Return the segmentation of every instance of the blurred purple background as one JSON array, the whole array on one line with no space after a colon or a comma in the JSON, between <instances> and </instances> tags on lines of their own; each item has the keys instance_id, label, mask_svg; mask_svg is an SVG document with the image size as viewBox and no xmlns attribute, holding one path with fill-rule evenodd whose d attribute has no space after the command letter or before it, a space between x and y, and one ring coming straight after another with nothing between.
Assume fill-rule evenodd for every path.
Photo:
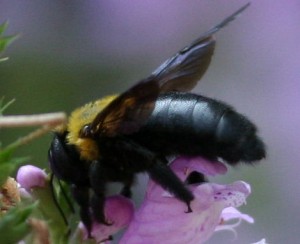
<instances>
[{"instance_id":1,"label":"blurred purple background","mask_svg":"<svg viewBox=\"0 0 300 244\"><path fill-rule=\"evenodd\" d=\"M12 113L33 113L65 110L69 112L75 107L109 93L119 92L127 88L137 80L146 76L163 61L208 29L244 5L247 1L195 0L185 1L181 0L165 1L158 0L102 1L31 0L27 1L0 0L0 23L8 19L10 23L7 34L21 33L21 37L7 50L6 55L11 59L0 66L0 98L3 94L8 99L16 97L17 101L7 112ZM251 7L236 20L217 34L217 48L211 66L195 92L221 100L234 106L239 111L245 114L256 123L268 147L268 158L256 167L239 167L226 176L215 180L227 183L241 179L250 183L254 190L243 210L253 216L256 221L254 225L242 224L238 229L238 237L235 241L232 233L219 233L208 243L251 243L266 237L268 243L298 243L300 238L299 228L300 224L300 163L299 145L300 141L300 28L300 2L296 0L281 1L263 0L252 1ZM47 150L51 138L50 136L35 145L30 145L24 153L32 149L33 159L44 164L46 160ZM2 131L1 141L9 141L13 139Z\"/></svg>"}]
</instances>

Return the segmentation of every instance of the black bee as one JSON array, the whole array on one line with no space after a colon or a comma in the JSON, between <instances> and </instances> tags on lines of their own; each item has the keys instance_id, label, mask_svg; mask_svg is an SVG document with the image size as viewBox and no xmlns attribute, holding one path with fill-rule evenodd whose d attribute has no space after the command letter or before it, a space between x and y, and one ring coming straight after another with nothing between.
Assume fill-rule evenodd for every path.
<instances>
[{"instance_id":1,"label":"black bee","mask_svg":"<svg viewBox=\"0 0 300 244\"><path fill-rule=\"evenodd\" d=\"M49 150L49 159L51 170L57 178L70 184L73 197L80 207L80 217L90 233L92 219L107 225L111 224L106 220L103 209L104 202L106 195L106 186L108 182L122 182L124 186L121 193L126 196L130 197L130 190L136 174L142 172L147 172L152 179L169 191L177 198L187 204L187 212L191 212L190 202L194 199L193 195L177 177L168 166L167 157L180 155L197 156L201 155L210 159L221 158L229 164L234 165L241 161L248 163L259 160L265 157L265 148L263 143L257 135L255 125L246 118L224 103L199 95L188 93L197 83L209 66L215 47L215 41L212 35L231 21L250 4L247 4L169 59L161 65L147 78L139 82L131 88L118 96L109 96L86 105L76 110L72 113L66 126L62 129L57 130Z\"/></svg>"}]
</instances>

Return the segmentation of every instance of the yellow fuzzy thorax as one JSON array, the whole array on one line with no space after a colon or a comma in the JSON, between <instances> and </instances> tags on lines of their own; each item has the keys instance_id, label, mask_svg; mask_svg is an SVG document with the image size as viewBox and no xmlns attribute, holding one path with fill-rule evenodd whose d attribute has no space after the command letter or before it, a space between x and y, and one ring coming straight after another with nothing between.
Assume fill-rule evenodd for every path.
<instances>
[{"instance_id":1,"label":"yellow fuzzy thorax","mask_svg":"<svg viewBox=\"0 0 300 244\"><path fill-rule=\"evenodd\" d=\"M95 160L99 158L99 151L96 141L89 138L80 138L79 133L83 126L92 122L97 115L117 96L107 96L103 98L93 102L87 104L73 111L70 116L67 126L68 133L67 138L68 143L74 145L79 149L80 153L81 159L88 160Z\"/></svg>"}]
</instances>

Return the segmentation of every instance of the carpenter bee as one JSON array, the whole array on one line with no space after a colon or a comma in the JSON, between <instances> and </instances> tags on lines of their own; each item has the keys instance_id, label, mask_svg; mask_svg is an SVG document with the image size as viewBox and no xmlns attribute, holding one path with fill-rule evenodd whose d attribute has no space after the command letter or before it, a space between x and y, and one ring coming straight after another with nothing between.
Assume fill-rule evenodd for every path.
<instances>
[{"instance_id":1,"label":"carpenter bee","mask_svg":"<svg viewBox=\"0 0 300 244\"><path fill-rule=\"evenodd\" d=\"M162 186L187 205L187 212L191 212L190 203L193 199L193 195L177 177L168 166L168 157L181 155L194 156L201 156L211 159L221 158L229 164L234 165L239 162L251 163L265 157L265 148L262 140L258 137L255 125L244 116L236 112L232 107L213 99L188 92L196 85L209 66L215 47L214 34L231 21L250 4L247 4L196 40L159 66L149 77L142 80L119 96L109 96L83 106L72 113L65 128L56 131L49 150L49 161L52 172L57 178L70 184L73 198L80 207L80 217L89 232L91 231L92 219L104 224L110 225L104 214L103 207L106 194L106 186L108 182L121 182L123 186L121 193L126 196L131 197L131 189L136 173L145 172L158 184Z\"/></svg>"}]
</instances>

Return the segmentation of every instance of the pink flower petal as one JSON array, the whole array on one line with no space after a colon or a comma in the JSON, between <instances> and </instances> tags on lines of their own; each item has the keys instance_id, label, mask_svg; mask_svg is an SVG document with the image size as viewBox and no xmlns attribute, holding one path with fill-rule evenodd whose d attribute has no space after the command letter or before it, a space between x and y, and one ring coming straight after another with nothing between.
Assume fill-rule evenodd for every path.
<instances>
[{"instance_id":1,"label":"pink flower petal","mask_svg":"<svg viewBox=\"0 0 300 244\"><path fill-rule=\"evenodd\" d=\"M120 244L161 243L171 244L182 243L202 243L208 239L214 232L220 221L223 209L230 206L238 206L245 202L246 197L250 194L249 187L245 182L236 182L227 186L207 183L194 187L189 188L193 191L195 198L191 204L193 211L192 213L185 213L187 205L173 197L160 194L164 191L157 185L150 181L148 192L145 200L141 207L136 213L132 222L121 240Z\"/></svg>"},{"instance_id":2,"label":"pink flower petal","mask_svg":"<svg viewBox=\"0 0 300 244\"><path fill-rule=\"evenodd\" d=\"M179 177L183 182L191 172L194 171L201 173L207 176L213 176L221 174L225 174L227 171L227 167L222 163L218 161L211 161L207 159L200 157L187 157L179 156L181 157L176 158L170 165L174 172L176 172Z\"/></svg>"},{"instance_id":3,"label":"pink flower petal","mask_svg":"<svg viewBox=\"0 0 300 244\"><path fill-rule=\"evenodd\" d=\"M223 202L224 206L227 207L233 206L234 207L238 207L246 203L246 199L249 194L250 196L251 190L250 185L242 181L238 181L228 185L222 185L211 183L210 184L214 191L214 200ZM193 193L197 195L197 192Z\"/></svg>"},{"instance_id":4,"label":"pink flower petal","mask_svg":"<svg viewBox=\"0 0 300 244\"><path fill-rule=\"evenodd\" d=\"M222 163L218 161L213 161L206 159L202 157L179 157L171 164L175 164L179 161L183 164L187 165L191 169L204 174L205 175L214 175L223 174L227 172L227 167Z\"/></svg>"},{"instance_id":5,"label":"pink flower petal","mask_svg":"<svg viewBox=\"0 0 300 244\"><path fill-rule=\"evenodd\" d=\"M20 167L17 173L16 179L20 186L28 191L30 191L31 188L38 187L44 187L46 183L47 174L41 169L35 166L31 165L26 165L21 167Z\"/></svg>"},{"instance_id":6,"label":"pink flower petal","mask_svg":"<svg viewBox=\"0 0 300 244\"><path fill-rule=\"evenodd\" d=\"M192 171L196 171L203 174L212 176L220 174L223 174L227 172L227 168L223 163L216 161L210 161L201 157L186 157L180 156L170 163L171 168L182 181L185 181L188 176ZM166 196L171 196L169 192L159 187L157 187L156 183L150 180L147 189L147 194L152 198L159 197L163 195Z\"/></svg>"},{"instance_id":7,"label":"pink flower petal","mask_svg":"<svg viewBox=\"0 0 300 244\"><path fill-rule=\"evenodd\" d=\"M249 223L254 223L254 219L250 216L242 213L235 208L233 207L228 207L224 209L223 210L221 216L220 225L216 227L215 231L223 231L225 230L232 231L236 239L237 234L236 233L235 228L239 226L242 220L244 220ZM228 223L229 221L233 221L231 220L236 220L236 222L232 223Z\"/></svg>"},{"instance_id":8,"label":"pink flower petal","mask_svg":"<svg viewBox=\"0 0 300 244\"><path fill-rule=\"evenodd\" d=\"M235 219L240 219L244 220L249 223L254 223L254 219L249 215L240 212L240 211L233 207L227 207L229 208L225 208L222 212L222 217L221 215L222 220L226 222Z\"/></svg>"},{"instance_id":9,"label":"pink flower petal","mask_svg":"<svg viewBox=\"0 0 300 244\"><path fill-rule=\"evenodd\" d=\"M134 211L134 206L131 200L120 195L116 195L107 198L105 204L104 209L107 220L113 224L110 226L105 225L94 222L92 228L91 234L97 242L97 243L107 239L109 236L114 234L120 230L124 228L129 224L133 217ZM84 228L84 238L87 239L87 233ZM83 227L78 227L81 228Z\"/></svg>"}]
</instances>

